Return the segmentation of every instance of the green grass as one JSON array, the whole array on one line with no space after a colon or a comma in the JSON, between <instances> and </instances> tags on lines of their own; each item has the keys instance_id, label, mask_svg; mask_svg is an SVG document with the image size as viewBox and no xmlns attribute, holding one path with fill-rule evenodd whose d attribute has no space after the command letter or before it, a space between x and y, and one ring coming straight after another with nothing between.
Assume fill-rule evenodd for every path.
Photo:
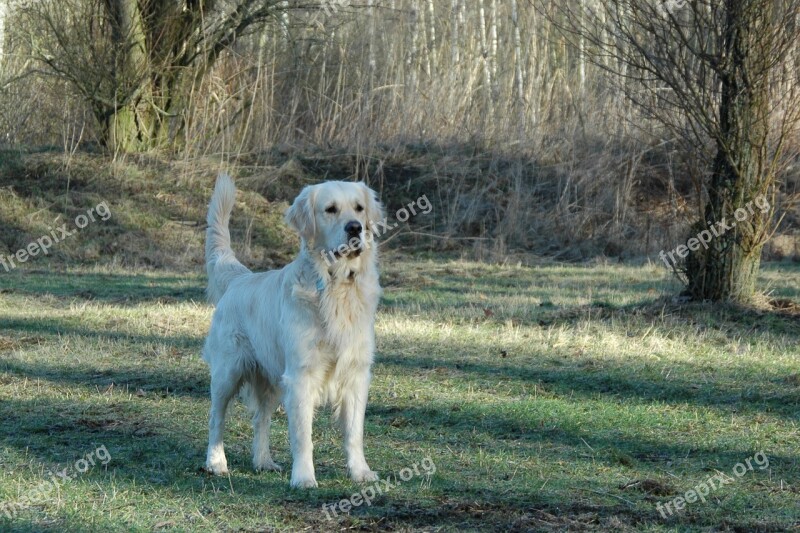
<instances>
[{"instance_id":1,"label":"green grass","mask_svg":"<svg viewBox=\"0 0 800 533\"><path fill-rule=\"evenodd\" d=\"M505 530L778 531L800 527L800 323L796 317L733 307L671 304L676 288L656 266L497 266L455 261L438 262L395 257L382 267L385 292L377 326L378 350L366 427L367 457L380 476L395 479L403 469L430 457L436 474L416 476L346 515L327 520L321 506L350 496L362 488L347 480L340 439L322 410L315 426L315 461L320 489L297 491L288 487L289 457L285 416L280 411L273 429L273 452L285 473L254 473L250 467L251 428L243 406L233 407L225 434L231 477L218 479L202 472L207 434L208 370L198 355L212 311L203 301L204 280L200 275L166 271L149 272L114 268L16 271L0 275L0 502L17 501L44 481L49 470L63 469L103 445L111 457L9 519L0 514L0 530L39 531L268 530ZM758 452L767 454L770 468L750 472L665 520L655 509L719 472L726 473ZM800 270L797 265L768 265L762 279L777 297L800 299Z\"/></svg>"}]
</instances>

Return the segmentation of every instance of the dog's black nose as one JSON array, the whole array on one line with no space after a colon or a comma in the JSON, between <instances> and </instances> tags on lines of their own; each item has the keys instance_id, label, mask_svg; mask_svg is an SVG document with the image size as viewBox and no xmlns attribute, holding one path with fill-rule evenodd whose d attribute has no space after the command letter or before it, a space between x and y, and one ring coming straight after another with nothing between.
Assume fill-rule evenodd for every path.
<instances>
[{"instance_id":1,"label":"dog's black nose","mask_svg":"<svg viewBox=\"0 0 800 533\"><path fill-rule=\"evenodd\" d=\"M359 236L362 230L362 224L359 222L354 220L347 223L345 227L345 230L348 236L357 237Z\"/></svg>"}]
</instances>

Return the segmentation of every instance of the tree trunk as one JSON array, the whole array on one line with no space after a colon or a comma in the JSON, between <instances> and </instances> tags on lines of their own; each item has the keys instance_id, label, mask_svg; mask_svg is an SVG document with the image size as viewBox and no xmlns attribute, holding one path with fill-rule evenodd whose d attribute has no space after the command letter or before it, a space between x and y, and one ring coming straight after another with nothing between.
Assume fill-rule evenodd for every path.
<instances>
[{"instance_id":1,"label":"tree trunk","mask_svg":"<svg viewBox=\"0 0 800 533\"><path fill-rule=\"evenodd\" d=\"M141 113L134 105L128 105L117 109L108 119L105 130L107 138L106 145L114 151L127 153L147 151L151 146L149 141L153 127L146 114Z\"/></svg>"},{"instance_id":2,"label":"tree trunk","mask_svg":"<svg viewBox=\"0 0 800 533\"><path fill-rule=\"evenodd\" d=\"M113 107L101 110L104 116L99 118L103 128L104 142L115 151L141 151L146 149L154 127L148 111L142 101L152 97L152 89L149 84L148 70L147 37L142 13L136 0L108 0L107 6L111 30L111 44L114 56L113 63L113 82L116 89ZM132 101L128 101L129 94L133 96Z\"/></svg>"},{"instance_id":3,"label":"tree trunk","mask_svg":"<svg viewBox=\"0 0 800 533\"><path fill-rule=\"evenodd\" d=\"M719 110L720 133L716 140L717 152L713 165L708 201L705 208L705 219L693 227L710 239L707 250L704 246L690 253L686 265L689 292L694 299L701 300L746 302L754 297L761 251L768 235L772 209L765 197L775 177L768 167L768 139L770 95L769 78L758 72L771 62L769 45L757 44L759 27L772 19L768 8L754 9L755 2L744 0L728 0L726 25L724 29L719 72L721 95Z\"/></svg>"},{"instance_id":4,"label":"tree trunk","mask_svg":"<svg viewBox=\"0 0 800 533\"><path fill-rule=\"evenodd\" d=\"M521 37L519 22L518 9L517 0L511 0L511 14L513 29L514 55L515 67L515 84L517 101L521 102L525 102L524 83L524 76Z\"/></svg>"},{"instance_id":5,"label":"tree trunk","mask_svg":"<svg viewBox=\"0 0 800 533\"><path fill-rule=\"evenodd\" d=\"M279 19L284 22L289 3L285 0L238 0L224 3L213 0L187 0L168 2L157 0L104 0L93 2L77 1L71 2L21 2L19 8L27 23L43 32L45 45L33 49L34 58L49 68L53 74L70 83L90 106L97 123L100 142L113 151L137 152L163 148L175 148L185 125L185 112L193 90L223 51L229 47L253 25L263 25Z\"/></svg>"}]
</instances>

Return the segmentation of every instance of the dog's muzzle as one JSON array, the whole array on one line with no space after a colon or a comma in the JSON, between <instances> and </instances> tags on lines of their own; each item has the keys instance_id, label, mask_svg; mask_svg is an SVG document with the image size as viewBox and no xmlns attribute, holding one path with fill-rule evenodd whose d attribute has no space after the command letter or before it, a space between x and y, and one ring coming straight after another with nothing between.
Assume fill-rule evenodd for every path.
<instances>
[{"instance_id":1,"label":"dog's muzzle","mask_svg":"<svg viewBox=\"0 0 800 533\"><path fill-rule=\"evenodd\" d=\"M363 242L361 238L361 234L363 227L361 223L355 219L346 224L345 231L348 239L347 244L348 256L358 257L363 252Z\"/></svg>"}]
</instances>

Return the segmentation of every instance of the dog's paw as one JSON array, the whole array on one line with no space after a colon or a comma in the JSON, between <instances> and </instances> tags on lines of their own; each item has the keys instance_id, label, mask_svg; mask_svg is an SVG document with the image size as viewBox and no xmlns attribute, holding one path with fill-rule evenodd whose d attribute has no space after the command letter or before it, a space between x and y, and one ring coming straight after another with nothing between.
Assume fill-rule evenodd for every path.
<instances>
[{"instance_id":1,"label":"dog's paw","mask_svg":"<svg viewBox=\"0 0 800 533\"><path fill-rule=\"evenodd\" d=\"M365 483L378 481L379 477L377 472L371 470L368 468L357 470L350 470L350 476L353 481L359 483Z\"/></svg>"},{"instance_id":2,"label":"dog's paw","mask_svg":"<svg viewBox=\"0 0 800 533\"><path fill-rule=\"evenodd\" d=\"M207 455L206 470L210 473L217 475L227 475L229 472L226 457L221 446L214 448L210 448Z\"/></svg>"},{"instance_id":3,"label":"dog's paw","mask_svg":"<svg viewBox=\"0 0 800 533\"><path fill-rule=\"evenodd\" d=\"M292 479L291 484L291 488L309 489L318 487L317 481L313 478L306 478Z\"/></svg>"},{"instance_id":4,"label":"dog's paw","mask_svg":"<svg viewBox=\"0 0 800 533\"><path fill-rule=\"evenodd\" d=\"M254 463L254 469L259 472L269 471L282 472L282 467L273 461L271 460L267 460L259 463Z\"/></svg>"},{"instance_id":5,"label":"dog's paw","mask_svg":"<svg viewBox=\"0 0 800 533\"><path fill-rule=\"evenodd\" d=\"M215 475L228 475L229 473L226 461L220 462L214 462L216 463L207 462L205 469L208 472Z\"/></svg>"}]
</instances>

